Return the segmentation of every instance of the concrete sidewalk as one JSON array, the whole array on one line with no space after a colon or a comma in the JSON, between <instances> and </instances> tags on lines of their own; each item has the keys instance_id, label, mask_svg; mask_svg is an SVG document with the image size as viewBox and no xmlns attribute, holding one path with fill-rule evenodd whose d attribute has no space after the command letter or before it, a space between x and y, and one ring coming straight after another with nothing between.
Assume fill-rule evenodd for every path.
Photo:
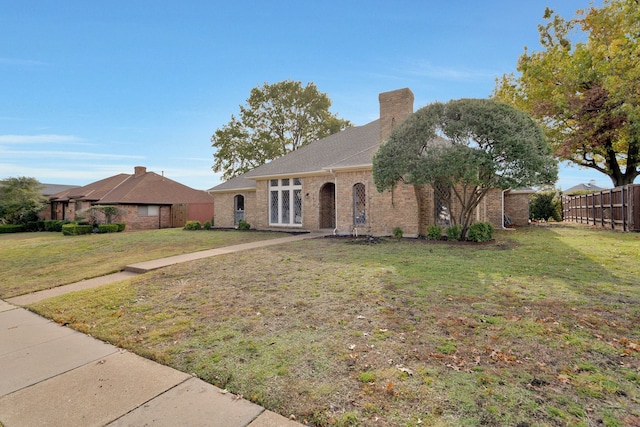
<instances>
[{"instance_id":1,"label":"concrete sidewalk","mask_svg":"<svg viewBox=\"0 0 640 427\"><path fill-rule=\"evenodd\" d=\"M217 255L322 236L322 234L304 234L182 255L128 266L127 271L11 299L7 302L0 300L0 422L6 427L40 426L149 426L294 427L299 424L189 375L122 350L46 319L17 306L24 305L65 293L98 286L128 278L136 274L174 264Z\"/></svg>"}]
</instances>

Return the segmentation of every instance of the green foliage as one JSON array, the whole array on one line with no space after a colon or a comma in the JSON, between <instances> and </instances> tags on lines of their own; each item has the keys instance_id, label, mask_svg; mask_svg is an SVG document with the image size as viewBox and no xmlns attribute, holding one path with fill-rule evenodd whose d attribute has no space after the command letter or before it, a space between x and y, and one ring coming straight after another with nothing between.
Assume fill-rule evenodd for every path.
<instances>
[{"instance_id":1,"label":"green foliage","mask_svg":"<svg viewBox=\"0 0 640 427\"><path fill-rule=\"evenodd\" d=\"M494 228L492 224L488 222L476 222L470 226L468 231L467 240L475 242L483 242L490 241L493 237Z\"/></svg>"},{"instance_id":2,"label":"green foliage","mask_svg":"<svg viewBox=\"0 0 640 427\"><path fill-rule=\"evenodd\" d=\"M238 223L238 230L249 230L250 228L250 224L247 222L243 220L240 220Z\"/></svg>"},{"instance_id":3,"label":"green foliage","mask_svg":"<svg viewBox=\"0 0 640 427\"><path fill-rule=\"evenodd\" d=\"M40 220L36 221L28 221L25 225L26 232L27 231L44 231L44 221Z\"/></svg>"},{"instance_id":4,"label":"green foliage","mask_svg":"<svg viewBox=\"0 0 640 427\"><path fill-rule=\"evenodd\" d=\"M62 226L69 223L69 221L65 220L45 220L44 223L44 229L45 231L54 232L61 232L62 230Z\"/></svg>"},{"instance_id":5,"label":"green foliage","mask_svg":"<svg viewBox=\"0 0 640 427\"><path fill-rule=\"evenodd\" d=\"M11 177L0 181L0 222L15 224L22 224L36 219L38 214L46 205L46 199L40 193L42 186L35 178L25 177Z\"/></svg>"},{"instance_id":6,"label":"green foliage","mask_svg":"<svg viewBox=\"0 0 640 427\"><path fill-rule=\"evenodd\" d=\"M113 220L117 219L117 218L121 213L120 207L109 205L95 205L90 207L91 217L91 222L96 223L101 222L101 217L96 213L100 213L104 216L104 220L107 224L111 224Z\"/></svg>"},{"instance_id":7,"label":"green foliage","mask_svg":"<svg viewBox=\"0 0 640 427\"><path fill-rule=\"evenodd\" d=\"M432 224L431 224L427 227L426 234L426 238L429 240L440 240L442 236L442 227L438 225Z\"/></svg>"},{"instance_id":8,"label":"green foliage","mask_svg":"<svg viewBox=\"0 0 640 427\"><path fill-rule=\"evenodd\" d=\"M69 223L62 226L62 234L67 236L72 235L78 235L89 234L93 231L93 226L86 224Z\"/></svg>"},{"instance_id":9,"label":"green foliage","mask_svg":"<svg viewBox=\"0 0 640 427\"><path fill-rule=\"evenodd\" d=\"M494 97L528 112L544 125L547 137L557 157L601 172L609 176L615 186L631 184L640 173L640 71L636 54L640 49L640 16L637 2L626 0L605 0L600 8L594 6L577 12L574 19L566 20L547 8L544 18L547 23L539 26L542 51L536 52L524 51L517 63L518 74L505 75L497 81ZM574 33L581 42L573 43L570 37Z\"/></svg>"},{"instance_id":10,"label":"green foliage","mask_svg":"<svg viewBox=\"0 0 640 427\"><path fill-rule=\"evenodd\" d=\"M542 220L546 221L550 219L557 221L562 221L562 207L561 200L556 191L545 191L543 192L539 192L531 196L529 218L535 220Z\"/></svg>"},{"instance_id":11,"label":"green foliage","mask_svg":"<svg viewBox=\"0 0 640 427\"><path fill-rule=\"evenodd\" d=\"M446 231L447 237L449 241L458 241L463 240L463 236L462 232L463 230L463 226L459 224L455 225L453 225L447 228Z\"/></svg>"},{"instance_id":12,"label":"green foliage","mask_svg":"<svg viewBox=\"0 0 640 427\"><path fill-rule=\"evenodd\" d=\"M448 102L431 104L419 110L394 129L387 140L374 155L373 162L374 181L378 191L390 190L401 180L417 187L430 184L450 214L452 223L462 225L461 237L465 238L476 207L492 188L517 188L534 185L556 183L558 167L544 138L542 130L528 115L505 104L485 99L462 99ZM423 224L419 224L419 234L423 234ZM424 206L418 206L419 213L424 210Z\"/></svg>"},{"instance_id":13,"label":"green foliage","mask_svg":"<svg viewBox=\"0 0 640 427\"><path fill-rule=\"evenodd\" d=\"M202 227L202 223L201 225L200 221L190 220L191 221L187 221L184 227L185 230L200 230Z\"/></svg>"},{"instance_id":14,"label":"green foliage","mask_svg":"<svg viewBox=\"0 0 640 427\"><path fill-rule=\"evenodd\" d=\"M116 224L118 227L118 232L122 232L125 231L126 227L126 223L120 222L118 223L113 223Z\"/></svg>"},{"instance_id":15,"label":"green foliage","mask_svg":"<svg viewBox=\"0 0 640 427\"><path fill-rule=\"evenodd\" d=\"M366 371L359 374L359 380L364 383L368 383L375 382L376 378L376 376L375 372L370 371Z\"/></svg>"},{"instance_id":16,"label":"green foliage","mask_svg":"<svg viewBox=\"0 0 640 427\"><path fill-rule=\"evenodd\" d=\"M119 231L119 226L116 224L98 224L97 228L99 233L114 233Z\"/></svg>"},{"instance_id":17,"label":"green foliage","mask_svg":"<svg viewBox=\"0 0 640 427\"><path fill-rule=\"evenodd\" d=\"M3 233L17 233L26 231L25 226L20 224L0 224L0 234Z\"/></svg>"},{"instance_id":18,"label":"green foliage","mask_svg":"<svg viewBox=\"0 0 640 427\"><path fill-rule=\"evenodd\" d=\"M313 141L333 134L351 125L349 121L341 119L329 111L332 102L326 94L319 92L314 83L308 83L304 88L301 82L288 80L273 84L268 84L252 89L245 106L240 106L239 119L232 115L230 122L215 131L211 139L212 145L215 149L213 171L223 173L223 179L227 180L244 173L273 159L280 157Z\"/></svg>"},{"instance_id":19,"label":"green foliage","mask_svg":"<svg viewBox=\"0 0 640 427\"><path fill-rule=\"evenodd\" d=\"M403 236L403 230L399 227L395 227L392 232L394 238L399 239L401 239Z\"/></svg>"},{"instance_id":20,"label":"green foliage","mask_svg":"<svg viewBox=\"0 0 640 427\"><path fill-rule=\"evenodd\" d=\"M211 229L211 223L208 221L207 221L203 224L203 228L209 230L207 229Z\"/></svg>"}]
</instances>

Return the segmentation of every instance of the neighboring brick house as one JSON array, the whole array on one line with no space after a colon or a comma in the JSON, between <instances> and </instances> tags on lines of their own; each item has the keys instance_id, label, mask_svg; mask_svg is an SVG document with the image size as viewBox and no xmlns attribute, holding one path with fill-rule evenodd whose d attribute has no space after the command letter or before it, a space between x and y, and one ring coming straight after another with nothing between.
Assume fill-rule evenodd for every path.
<instances>
[{"instance_id":1,"label":"neighboring brick house","mask_svg":"<svg viewBox=\"0 0 640 427\"><path fill-rule=\"evenodd\" d=\"M50 196L51 212L52 219L76 220L85 217L93 205L103 205L117 206L120 211L117 221L127 223L127 230L158 229L162 228L181 227L188 220L211 221L214 211L213 197L204 191L194 189L152 172L147 172L145 167L136 166L133 174L120 174L80 187L68 189Z\"/></svg>"},{"instance_id":2,"label":"neighboring brick house","mask_svg":"<svg viewBox=\"0 0 640 427\"><path fill-rule=\"evenodd\" d=\"M400 227L407 236L418 234L418 219L416 193L413 186L400 183L393 190L380 193L376 190L372 173L372 157L391 130L413 113L414 94L407 88L379 94L380 119L362 126L353 127L312 143L208 190L214 196L216 208L215 227L234 227L241 218L257 229L315 230L332 229L339 234L353 233L379 235L390 235L395 227ZM513 225L524 225L528 222L529 191L514 191L495 189L486 196L476 210L475 221L489 221L497 227L503 227L504 214L508 215ZM429 223L445 223L442 207L430 186L423 186L420 192L421 197L425 197L427 209L424 216Z\"/></svg>"}]
</instances>

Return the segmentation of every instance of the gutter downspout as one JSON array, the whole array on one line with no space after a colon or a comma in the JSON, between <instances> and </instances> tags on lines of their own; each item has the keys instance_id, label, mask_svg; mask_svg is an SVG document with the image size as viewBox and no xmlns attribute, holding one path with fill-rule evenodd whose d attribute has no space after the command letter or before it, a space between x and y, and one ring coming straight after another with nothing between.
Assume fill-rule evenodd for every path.
<instances>
[{"instance_id":1,"label":"gutter downspout","mask_svg":"<svg viewBox=\"0 0 640 427\"><path fill-rule=\"evenodd\" d=\"M337 177L333 169L331 167L329 170L332 175L333 175L334 179L334 207L335 223L335 227L333 231L333 235L337 235L338 229L337 227L338 223L338 213L337 192Z\"/></svg>"},{"instance_id":2,"label":"gutter downspout","mask_svg":"<svg viewBox=\"0 0 640 427\"><path fill-rule=\"evenodd\" d=\"M501 222L502 226L501 229L504 230L514 231L516 229L512 228L509 228L505 227L505 207L504 196L506 192L511 190L511 188L506 188L508 189L503 190L501 194L501 216L502 214Z\"/></svg>"}]
</instances>

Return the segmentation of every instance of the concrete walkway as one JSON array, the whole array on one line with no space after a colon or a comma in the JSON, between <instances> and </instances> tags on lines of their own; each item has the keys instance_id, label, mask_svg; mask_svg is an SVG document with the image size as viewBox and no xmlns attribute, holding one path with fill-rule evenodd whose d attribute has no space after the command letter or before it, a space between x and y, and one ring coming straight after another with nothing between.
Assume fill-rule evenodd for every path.
<instances>
[{"instance_id":1,"label":"concrete walkway","mask_svg":"<svg viewBox=\"0 0 640 427\"><path fill-rule=\"evenodd\" d=\"M122 272L61 287L0 301L0 422L5 427L40 426L146 426L295 427L299 424L189 375L138 356L46 319L19 307L69 292L86 289L129 278L137 274L174 264L234 252L323 236L311 233L209 250L131 265Z\"/></svg>"}]
</instances>

